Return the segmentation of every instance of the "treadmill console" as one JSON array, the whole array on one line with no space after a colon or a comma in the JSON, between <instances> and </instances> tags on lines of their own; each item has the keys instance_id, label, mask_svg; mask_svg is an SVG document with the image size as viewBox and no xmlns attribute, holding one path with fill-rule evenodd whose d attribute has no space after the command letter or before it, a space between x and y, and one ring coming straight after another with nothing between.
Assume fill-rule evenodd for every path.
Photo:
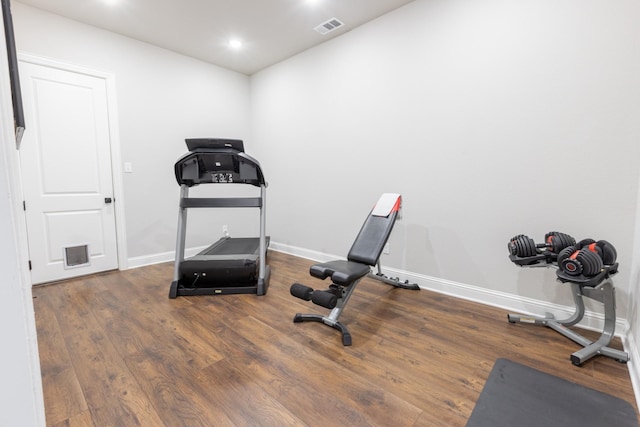
<instances>
[{"instance_id":1,"label":"treadmill console","mask_svg":"<svg viewBox=\"0 0 640 427\"><path fill-rule=\"evenodd\" d=\"M235 151L244 152L243 140L232 139L210 138L191 138L185 140L188 150L192 152L198 149L225 150L233 150Z\"/></svg>"},{"instance_id":2,"label":"treadmill console","mask_svg":"<svg viewBox=\"0 0 640 427\"><path fill-rule=\"evenodd\" d=\"M190 187L201 184L234 183L248 184L256 186L266 185L260 166L257 160L246 154L241 140L216 139L187 139L187 145L190 151L176 162L174 169L178 184Z\"/></svg>"}]
</instances>

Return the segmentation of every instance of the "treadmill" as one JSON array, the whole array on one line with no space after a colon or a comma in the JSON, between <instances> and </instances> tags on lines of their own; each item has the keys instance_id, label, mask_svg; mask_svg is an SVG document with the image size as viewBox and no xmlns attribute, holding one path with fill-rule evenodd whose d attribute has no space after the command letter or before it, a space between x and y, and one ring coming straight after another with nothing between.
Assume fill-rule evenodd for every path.
<instances>
[{"instance_id":1,"label":"treadmill","mask_svg":"<svg viewBox=\"0 0 640 427\"><path fill-rule=\"evenodd\" d=\"M170 287L169 298L180 296L231 294L249 294L266 295L271 269L265 264L269 239L265 234L265 223L266 183L259 162L244 152L243 140L202 138L185 140L189 151L176 162L174 168L176 179L181 188L180 195L174 273L174 277ZM223 237L196 255L187 259L184 258L187 217L187 210L199 208L258 208L260 212L260 237L240 238ZM200 184L248 184L260 188L260 197L233 197L199 198L189 197L189 189Z\"/></svg>"}]
</instances>

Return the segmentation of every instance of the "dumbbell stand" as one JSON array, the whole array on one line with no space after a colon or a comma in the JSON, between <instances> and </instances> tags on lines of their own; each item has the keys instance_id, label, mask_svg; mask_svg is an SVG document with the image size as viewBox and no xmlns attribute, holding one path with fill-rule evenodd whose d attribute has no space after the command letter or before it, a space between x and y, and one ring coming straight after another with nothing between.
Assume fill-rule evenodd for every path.
<instances>
[{"instance_id":1,"label":"dumbbell stand","mask_svg":"<svg viewBox=\"0 0 640 427\"><path fill-rule=\"evenodd\" d=\"M342 296L338 300L335 308L333 308L328 316L323 316L319 314L303 314L299 313L295 314L293 321L295 323L310 321L320 322L341 332L342 336L343 346L352 346L352 340L351 335L346 326L339 322L338 319L354 290L361 279L359 279L349 286L342 289Z\"/></svg>"},{"instance_id":2,"label":"dumbbell stand","mask_svg":"<svg viewBox=\"0 0 640 427\"><path fill-rule=\"evenodd\" d=\"M546 313L546 317L526 316L515 314L508 314L508 322L513 323L525 323L546 326L556 331L584 347L570 356L570 360L574 365L579 366L596 355L600 355L612 358L625 364L630 358L626 352L607 347L614 336L616 319L615 294L615 289L611 278L608 278L595 286L586 286L570 282L573 298L576 308L574 313L569 317L563 320L557 319L550 313ZM601 302L604 306L604 329L598 340L592 341L568 328L575 325L581 321L585 313L583 296Z\"/></svg>"}]
</instances>

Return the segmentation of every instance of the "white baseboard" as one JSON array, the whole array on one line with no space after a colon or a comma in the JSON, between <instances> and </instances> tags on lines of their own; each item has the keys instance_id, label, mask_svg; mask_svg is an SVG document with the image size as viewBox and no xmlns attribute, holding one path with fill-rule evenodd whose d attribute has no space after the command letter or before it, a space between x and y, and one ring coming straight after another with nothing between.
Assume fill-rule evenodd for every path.
<instances>
[{"instance_id":1,"label":"white baseboard","mask_svg":"<svg viewBox=\"0 0 640 427\"><path fill-rule=\"evenodd\" d=\"M279 243L271 241L269 245L269 249L307 259L317 262L326 262L345 258L316 251L298 247Z\"/></svg>"},{"instance_id":2,"label":"white baseboard","mask_svg":"<svg viewBox=\"0 0 640 427\"><path fill-rule=\"evenodd\" d=\"M128 258L127 262L128 268L136 268L151 265L167 262L173 262L175 258L175 251L170 251L161 253L137 257ZM185 258L188 257L193 256L207 247L206 245L201 247L195 248L185 249Z\"/></svg>"}]
</instances>

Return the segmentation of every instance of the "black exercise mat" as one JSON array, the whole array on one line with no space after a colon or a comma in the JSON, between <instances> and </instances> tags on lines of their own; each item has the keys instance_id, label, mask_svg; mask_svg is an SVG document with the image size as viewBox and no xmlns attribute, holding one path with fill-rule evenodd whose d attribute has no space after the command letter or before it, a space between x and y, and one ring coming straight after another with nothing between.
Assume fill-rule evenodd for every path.
<instances>
[{"instance_id":1,"label":"black exercise mat","mask_svg":"<svg viewBox=\"0 0 640 427\"><path fill-rule=\"evenodd\" d=\"M638 421L634 408L627 402L615 397L565 380L505 359L498 359L493 368L467 423L466 427L534 427L638 427Z\"/></svg>"}]
</instances>

